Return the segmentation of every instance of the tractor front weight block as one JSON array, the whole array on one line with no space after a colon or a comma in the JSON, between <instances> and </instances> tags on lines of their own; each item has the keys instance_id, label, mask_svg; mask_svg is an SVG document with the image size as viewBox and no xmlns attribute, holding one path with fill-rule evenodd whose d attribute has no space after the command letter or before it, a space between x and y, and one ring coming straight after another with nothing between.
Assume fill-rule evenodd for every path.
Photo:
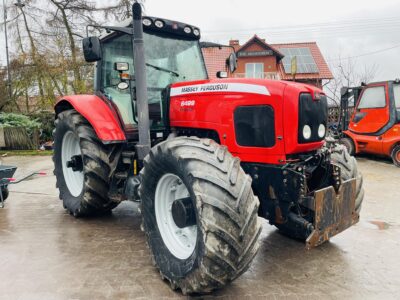
<instances>
[{"instance_id":1,"label":"tractor front weight block","mask_svg":"<svg viewBox=\"0 0 400 300\"><path fill-rule=\"evenodd\" d=\"M331 186L315 191L314 202L313 209L315 213L314 218L314 229L306 240L306 248L310 249L319 245L330 239L332 237L355 224L359 221L359 214L355 211L356 188L356 179L351 179L343 182L337 191Z\"/></svg>"},{"instance_id":2,"label":"tractor front weight block","mask_svg":"<svg viewBox=\"0 0 400 300\"><path fill-rule=\"evenodd\" d=\"M341 162L337 160L336 151L333 159L329 151L325 150L307 158L302 158L298 161L281 167L252 163L243 163L243 168L253 179L252 186L255 193L260 200L259 216L268 219L270 224L276 226L282 234L305 242L306 248L310 249L319 245L358 222L359 216L356 203L357 195L361 186L357 184L357 176L349 177Z\"/></svg>"}]
</instances>

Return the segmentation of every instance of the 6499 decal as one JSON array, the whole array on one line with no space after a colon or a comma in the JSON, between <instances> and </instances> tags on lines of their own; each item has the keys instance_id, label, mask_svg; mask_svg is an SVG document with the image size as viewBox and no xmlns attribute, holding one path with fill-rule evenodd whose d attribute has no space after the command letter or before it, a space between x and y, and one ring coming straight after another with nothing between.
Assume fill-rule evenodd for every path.
<instances>
[{"instance_id":1,"label":"6499 decal","mask_svg":"<svg viewBox=\"0 0 400 300\"><path fill-rule=\"evenodd\" d=\"M195 100L183 100L182 102L181 100L181 105L179 106L184 107L188 107L195 106Z\"/></svg>"}]
</instances>

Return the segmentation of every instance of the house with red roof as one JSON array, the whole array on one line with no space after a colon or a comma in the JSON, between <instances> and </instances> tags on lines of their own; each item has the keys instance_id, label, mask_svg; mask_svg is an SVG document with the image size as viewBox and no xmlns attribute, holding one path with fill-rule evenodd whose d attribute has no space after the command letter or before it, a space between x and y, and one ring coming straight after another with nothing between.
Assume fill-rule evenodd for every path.
<instances>
[{"instance_id":1,"label":"house with red roof","mask_svg":"<svg viewBox=\"0 0 400 300\"><path fill-rule=\"evenodd\" d=\"M319 48L315 42L295 43L269 44L255 34L253 37L244 44L240 45L239 40L231 40L227 46L211 43L202 43L202 49L206 65L210 78L215 78L218 71L226 71L226 60L232 52L235 52L238 58L238 67L236 71L228 76L235 78L252 78L277 79L294 81L306 83L322 87L322 81L332 79L333 76Z\"/></svg>"}]
</instances>

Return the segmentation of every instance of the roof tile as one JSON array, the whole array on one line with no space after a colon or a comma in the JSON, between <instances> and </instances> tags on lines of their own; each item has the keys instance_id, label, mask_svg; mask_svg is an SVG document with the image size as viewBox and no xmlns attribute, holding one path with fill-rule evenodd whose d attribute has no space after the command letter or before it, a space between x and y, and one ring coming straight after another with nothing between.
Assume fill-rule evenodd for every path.
<instances>
[{"instance_id":1,"label":"roof tile","mask_svg":"<svg viewBox=\"0 0 400 300\"><path fill-rule=\"evenodd\" d=\"M210 79L214 79L218 77L216 77L216 73L219 71L225 71L227 70L226 65L226 60L233 51L232 47L226 46L224 47L212 47L202 48L203 55L204 57L206 66L208 73Z\"/></svg>"}]
</instances>

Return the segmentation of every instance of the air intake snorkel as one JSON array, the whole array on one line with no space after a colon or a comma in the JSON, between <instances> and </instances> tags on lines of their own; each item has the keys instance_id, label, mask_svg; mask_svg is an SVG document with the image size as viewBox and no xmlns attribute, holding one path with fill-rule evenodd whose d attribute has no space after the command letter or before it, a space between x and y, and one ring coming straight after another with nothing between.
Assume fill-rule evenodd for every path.
<instances>
[{"instance_id":1,"label":"air intake snorkel","mask_svg":"<svg viewBox=\"0 0 400 300\"><path fill-rule=\"evenodd\" d=\"M150 140L150 128L148 102L146 72L143 38L142 7L140 3L136 2L132 5L133 19L132 25L133 27L133 48L134 68L137 106L138 126L139 140L136 146L139 160L142 161L149 152L151 147Z\"/></svg>"}]
</instances>

